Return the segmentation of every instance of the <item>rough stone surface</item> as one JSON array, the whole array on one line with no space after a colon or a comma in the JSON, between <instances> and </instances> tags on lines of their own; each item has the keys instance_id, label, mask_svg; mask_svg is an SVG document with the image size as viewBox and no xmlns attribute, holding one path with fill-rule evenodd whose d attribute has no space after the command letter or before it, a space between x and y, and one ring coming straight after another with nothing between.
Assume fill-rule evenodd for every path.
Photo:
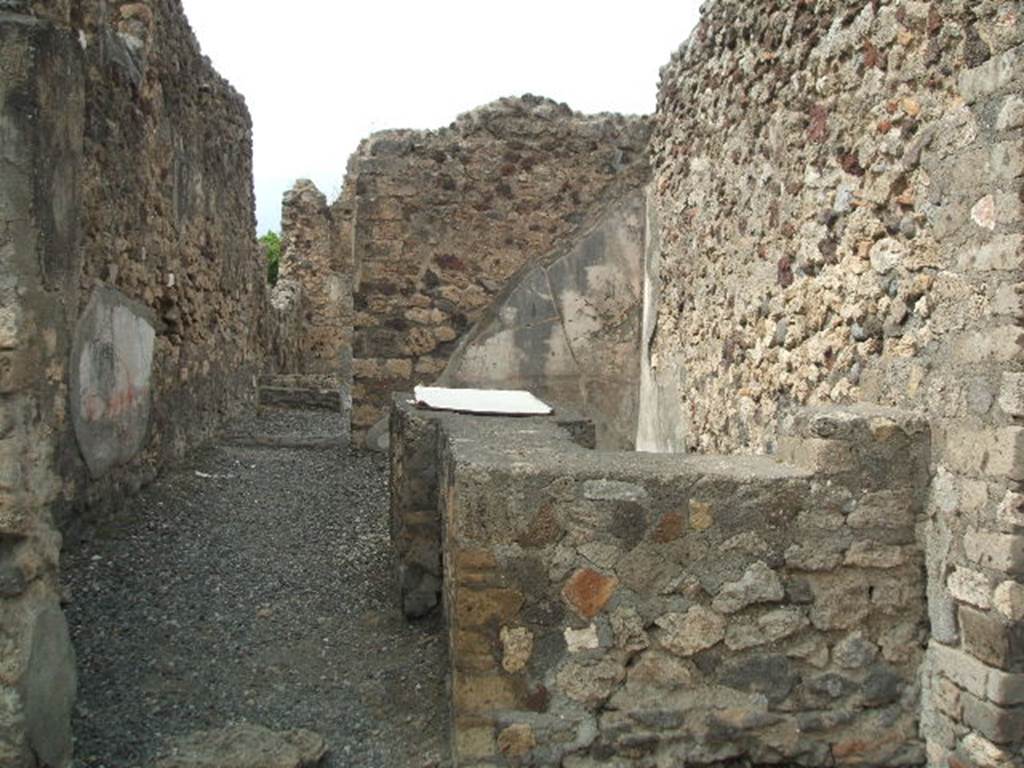
<instances>
[{"instance_id":1,"label":"rough stone surface","mask_svg":"<svg viewBox=\"0 0 1024 768\"><path fill-rule=\"evenodd\" d=\"M296 182L292 189L285 193L282 204L281 258L278 281L271 300L281 308L301 301L302 329L296 340L291 373L333 376L344 391L349 391L351 376L352 291L352 253L350 223L344 198L340 198L334 206L328 206L324 196L311 181L303 179Z\"/></svg>"},{"instance_id":2,"label":"rough stone surface","mask_svg":"<svg viewBox=\"0 0 1024 768\"><path fill-rule=\"evenodd\" d=\"M869 402L916 410L927 415L932 428L930 521L920 532L926 545L931 636L959 648L961 615L969 615L979 653L1004 662L1017 628L1007 599L1022 567L1020 504L1000 502L1018 492L1022 471L1021 318L1024 161L1020 148L1024 13L1019 2L869 2L789 3L759 0L749 3L709 2L694 33L663 69L652 145L652 174L645 274L644 345L638 446L661 451L787 453L782 435L789 416L802 405ZM907 544L884 529L921 503L914 494L909 500L843 510L847 527L863 533L862 541L831 540L827 546L786 551L785 564L813 575L829 573L838 563L873 570L900 569ZM974 727L928 699L941 689L925 680L922 722L932 765L1005 764L962 748ZM811 621L823 628L859 630L869 604L856 583L838 579L816 586ZM856 460L824 432L789 456L803 465L841 476Z\"/></svg>"},{"instance_id":3,"label":"rough stone surface","mask_svg":"<svg viewBox=\"0 0 1024 768\"><path fill-rule=\"evenodd\" d=\"M171 740L164 752L155 762L155 768L314 768L319 765L327 751L327 746L321 736L306 730L275 732L259 726L245 725L214 731L205 731Z\"/></svg>"},{"instance_id":4,"label":"rough stone surface","mask_svg":"<svg viewBox=\"0 0 1024 768\"><path fill-rule=\"evenodd\" d=\"M604 607L614 594L618 586L618 579L613 576L607 576L591 569L580 569L570 578L563 590L563 595L572 607L582 618L593 619Z\"/></svg>"},{"instance_id":5,"label":"rough stone surface","mask_svg":"<svg viewBox=\"0 0 1024 768\"><path fill-rule=\"evenodd\" d=\"M639 364L638 358L644 241L644 196L638 189L616 204L591 228L527 270L517 282L513 282L465 335L438 380L442 385L492 388L525 389L551 401L592 413L598 429L598 443L600 448L632 448L636 423Z\"/></svg>"},{"instance_id":6,"label":"rough stone surface","mask_svg":"<svg viewBox=\"0 0 1024 768\"><path fill-rule=\"evenodd\" d=\"M712 647L724 639L727 625L727 621L719 614L702 606L695 606L683 614L669 614L658 619L658 625L664 632L660 639L661 645L667 650L681 656L688 657Z\"/></svg>"},{"instance_id":7,"label":"rough stone surface","mask_svg":"<svg viewBox=\"0 0 1024 768\"><path fill-rule=\"evenodd\" d=\"M530 266L548 265L576 243L583 243L611 203L646 183L647 120L609 115L584 116L546 99L526 96L500 100L459 117L450 127L436 131L385 131L364 141L351 164L345 187L354 202L353 259L355 266L353 434L359 437L385 414L392 393L435 380L445 368L460 339L477 324L503 291L528 276ZM613 307L629 306L639 316L638 289L616 283L619 298L594 315L588 306L574 306L565 322L581 324L566 330L574 349L567 355L559 328L525 330L526 322L511 321L523 342L488 355L488 360L509 362L507 354L543 351L545 357L513 366L534 379L541 373L556 390L555 367L569 366L568 373L591 382L587 398L612 413L614 395L633 374L617 373L614 385L602 391L590 368L576 373L572 356L590 348L588 334L601 326L615 330ZM573 274L559 276L553 266L547 271L561 284L543 291L559 302L573 301ZM606 283L596 267L585 267L583 282ZM621 344L630 345L628 314L621 316ZM536 298L529 280L521 284L527 299ZM597 339L598 347L610 351L617 347ZM562 296L549 294L550 289L565 290ZM638 264L629 268L639 276Z\"/></svg>"},{"instance_id":8,"label":"rough stone surface","mask_svg":"<svg viewBox=\"0 0 1024 768\"><path fill-rule=\"evenodd\" d=\"M77 681L74 652L65 619L58 606L54 605L41 611L34 622L28 666L21 688L21 695L26 703L25 712L29 743L32 751L43 765L56 766L67 765L72 756L71 715L76 693Z\"/></svg>"},{"instance_id":9,"label":"rough stone surface","mask_svg":"<svg viewBox=\"0 0 1024 768\"><path fill-rule=\"evenodd\" d=\"M0 761L7 765L68 765L70 754L67 720L74 694L73 660L57 610L57 525L72 531L88 516L108 514L161 470L210 437L254 395L254 375L291 355L293 316L273 313L255 237L250 119L243 100L202 55L178 2L54 2L7 2L0 10L0 132L3 136L4 171L0 177L0 544L2 647Z\"/></svg>"},{"instance_id":10,"label":"rough stone surface","mask_svg":"<svg viewBox=\"0 0 1024 768\"><path fill-rule=\"evenodd\" d=\"M455 764L492 763L515 748L520 765L676 765L738 759L758 763L916 765L924 760L918 729L919 675L927 622L923 550L913 542L924 512L919 502L879 527L848 527L841 511L866 506L923 495L929 434L924 419L877 406L809 411L787 425L790 456L807 457L802 445L826 438L854 458L842 474L786 463L779 457L671 456L587 450L551 417L527 421L425 412L398 396L394 399L392 457L409 455L404 436L420 441L424 423L433 423L432 458L443 539L442 583L451 654ZM989 677L992 668L961 650L949 648L945 660L979 669L970 683L984 698L991 684L1002 699L1013 699L1014 679ZM785 554L794 547L810 552L829 548L840 556L815 572L787 563ZM679 509L709 512L678 536L666 536L665 518L681 517ZM995 708L978 708L977 720L1002 739L1008 723ZM515 724L529 724L531 737L500 739ZM530 654L515 652L526 629L533 640Z\"/></svg>"},{"instance_id":11,"label":"rough stone surface","mask_svg":"<svg viewBox=\"0 0 1024 768\"><path fill-rule=\"evenodd\" d=\"M757 562L750 566L739 581L729 583L724 585L712 604L713 609L722 613L732 614L756 603L780 602L784 597L785 592L781 581L776 573L763 562Z\"/></svg>"}]
</instances>

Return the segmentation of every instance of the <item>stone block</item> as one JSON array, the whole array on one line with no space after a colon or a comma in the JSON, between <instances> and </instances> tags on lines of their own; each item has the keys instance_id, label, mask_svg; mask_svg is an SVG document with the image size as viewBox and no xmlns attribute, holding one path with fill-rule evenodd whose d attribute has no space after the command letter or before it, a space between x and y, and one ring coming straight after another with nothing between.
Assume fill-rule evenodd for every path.
<instances>
[{"instance_id":1,"label":"stone block","mask_svg":"<svg viewBox=\"0 0 1024 768\"><path fill-rule=\"evenodd\" d=\"M1006 98L1002 105L997 119L996 128L999 131L1009 131L1024 127L1024 99L1019 95L1015 94Z\"/></svg>"},{"instance_id":2,"label":"stone block","mask_svg":"<svg viewBox=\"0 0 1024 768\"><path fill-rule=\"evenodd\" d=\"M988 674L987 699L998 705L1010 707L1024 705L1024 673L1008 673L995 669L991 669Z\"/></svg>"},{"instance_id":3,"label":"stone block","mask_svg":"<svg viewBox=\"0 0 1024 768\"><path fill-rule=\"evenodd\" d=\"M946 678L938 677L932 683L931 691L933 704L942 712L955 720L959 721L962 716L961 690Z\"/></svg>"},{"instance_id":4,"label":"stone block","mask_svg":"<svg viewBox=\"0 0 1024 768\"><path fill-rule=\"evenodd\" d=\"M810 623L803 611L797 608L780 608L764 614L755 620L741 621L732 621L727 630L725 640L726 646L733 651L744 650L775 642L791 636L808 626Z\"/></svg>"},{"instance_id":5,"label":"stone block","mask_svg":"<svg viewBox=\"0 0 1024 768\"><path fill-rule=\"evenodd\" d=\"M958 648L954 648L932 641L929 646L928 654L931 667L934 671L944 676L956 684L961 688L970 692L980 698L985 698L987 690L989 667L977 659Z\"/></svg>"},{"instance_id":6,"label":"stone block","mask_svg":"<svg viewBox=\"0 0 1024 768\"><path fill-rule=\"evenodd\" d=\"M720 670L719 675L722 684L735 689L765 696L771 704L778 704L788 698L800 680L800 675L794 670L792 662L784 656L758 655L729 663Z\"/></svg>"},{"instance_id":7,"label":"stone block","mask_svg":"<svg viewBox=\"0 0 1024 768\"><path fill-rule=\"evenodd\" d=\"M689 501L689 518L691 529L698 531L704 531L710 529L714 524L715 519L713 506L711 504L694 500Z\"/></svg>"},{"instance_id":8,"label":"stone block","mask_svg":"<svg viewBox=\"0 0 1024 768\"><path fill-rule=\"evenodd\" d=\"M688 657L714 646L724 639L727 625L727 620L719 614L700 605L691 607L685 614L670 613L657 619L656 623L662 630L659 636L660 644L667 650L679 656Z\"/></svg>"},{"instance_id":9,"label":"stone block","mask_svg":"<svg viewBox=\"0 0 1024 768\"><path fill-rule=\"evenodd\" d=\"M834 574L816 574L811 583L814 599L810 615L811 620L815 627L824 630L849 629L859 626L871 612L871 586L861 571L845 571Z\"/></svg>"},{"instance_id":10,"label":"stone block","mask_svg":"<svg viewBox=\"0 0 1024 768\"><path fill-rule=\"evenodd\" d=\"M1003 373L999 399L999 405L1007 415L1017 416L1024 416L1024 374L1018 373Z\"/></svg>"},{"instance_id":11,"label":"stone block","mask_svg":"<svg viewBox=\"0 0 1024 768\"><path fill-rule=\"evenodd\" d=\"M731 614L758 603L781 602L785 596L785 591L779 575L764 562L757 562L747 568L742 578L738 581L725 584L712 602L712 608L719 613Z\"/></svg>"},{"instance_id":12,"label":"stone block","mask_svg":"<svg viewBox=\"0 0 1024 768\"><path fill-rule=\"evenodd\" d=\"M477 590L463 588L458 590L455 597L454 619L459 627L480 627L498 623L508 623L515 619L524 602L524 597L519 591L506 588L500 588Z\"/></svg>"},{"instance_id":13,"label":"stone block","mask_svg":"<svg viewBox=\"0 0 1024 768\"><path fill-rule=\"evenodd\" d=\"M36 617L31 632L28 667L20 685L20 694L24 704L24 713L29 743L33 752L45 766L69 766L72 755L71 715L77 688L77 677L75 669L75 656L66 622L59 607L44 607Z\"/></svg>"},{"instance_id":14,"label":"stone block","mask_svg":"<svg viewBox=\"0 0 1024 768\"><path fill-rule=\"evenodd\" d=\"M978 531L969 531L964 538L964 548L969 561L1001 573L1014 574L1024 574L1024 535L993 533Z\"/></svg>"},{"instance_id":15,"label":"stone block","mask_svg":"<svg viewBox=\"0 0 1024 768\"><path fill-rule=\"evenodd\" d=\"M516 709L522 706L523 696L522 686L511 678L502 675L484 674L455 673L452 695L455 714L485 713L495 710Z\"/></svg>"},{"instance_id":16,"label":"stone block","mask_svg":"<svg viewBox=\"0 0 1024 768\"><path fill-rule=\"evenodd\" d=\"M1024 235L1004 235L998 236L974 249L969 256L971 268L980 271L1014 271L1019 269L1024 261Z\"/></svg>"},{"instance_id":17,"label":"stone block","mask_svg":"<svg viewBox=\"0 0 1024 768\"><path fill-rule=\"evenodd\" d=\"M780 461L809 469L819 473L838 474L851 470L856 466L855 454L851 446L845 441L797 437L785 437L780 440L776 456Z\"/></svg>"},{"instance_id":18,"label":"stone block","mask_svg":"<svg viewBox=\"0 0 1024 768\"><path fill-rule=\"evenodd\" d=\"M521 672L525 669L532 655L534 646L534 634L529 630L522 627L502 627L500 634L500 641L503 649L502 660L502 667L506 672L514 674Z\"/></svg>"},{"instance_id":19,"label":"stone block","mask_svg":"<svg viewBox=\"0 0 1024 768\"><path fill-rule=\"evenodd\" d=\"M1007 623L997 615L986 613L967 607L961 607L959 613L964 649L969 653L987 664L1011 672L1024 671L1024 625L1017 623Z\"/></svg>"},{"instance_id":20,"label":"stone block","mask_svg":"<svg viewBox=\"0 0 1024 768\"><path fill-rule=\"evenodd\" d=\"M832 658L839 667L845 669L859 669L867 666L878 656L879 650L878 646L865 637L863 631L857 631L848 635L835 645L832 651Z\"/></svg>"},{"instance_id":21,"label":"stone block","mask_svg":"<svg viewBox=\"0 0 1024 768\"><path fill-rule=\"evenodd\" d=\"M514 760L526 757L537 745L536 737L530 725L523 723L516 723L507 727L500 732L497 739L498 752Z\"/></svg>"},{"instance_id":22,"label":"stone block","mask_svg":"<svg viewBox=\"0 0 1024 768\"><path fill-rule=\"evenodd\" d=\"M586 499L598 501L633 501L638 502L646 500L648 496L646 489L640 484L602 479L600 480L591 480L583 482L583 494Z\"/></svg>"},{"instance_id":23,"label":"stone block","mask_svg":"<svg viewBox=\"0 0 1024 768\"><path fill-rule=\"evenodd\" d=\"M966 692L962 695L964 723L997 745L1005 745L1019 742L1024 734L1024 708L1009 709L977 698Z\"/></svg>"},{"instance_id":24,"label":"stone block","mask_svg":"<svg viewBox=\"0 0 1024 768\"><path fill-rule=\"evenodd\" d=\"M956 362L967 365L971 364L1008 363L1020 361L1024 347L1024 330L1013 326L1004 325L991 328L984 331L973 331L962 334L953 341L952 348L953 358Z\"/></svg>"},{"instance_id":25,"label":"stone block","mask_svg":"<svg viewBox=\"0 0 1024 768\"><path fill-rule=\"evenodd\" d=\"M579 569L569 580L561 592L569 604L582 618L589 620L597 616L612 597L618 587L618 579L613 576L607 576L591 569Z\"/></svg>"},{"instance_id":26,"label":"stone block","mask_svg":"<svg viewBox=\"0 0 1024 768\"><path fill-rule=\"evenodd\" d=\"M951 595L961 602L986 610L992 606L992 597L993 587L991 579L983 573L968 568L957 568L948 578L947 585Z\"/></svg>"},{"instance_id":27,"label":"stone block","mask_svg":"<svg viewBox=\"0 0 1024 768\"><path fill-rule=\"evenodd\" d=\"M856 530L868 528L897 529L912 528L915 520L915 503L908 492L887 490L867 493L857 503L855 509L846 517L846 524L851 528Z\"/></svg>"},{"instance_id":28,"label":"stone block","mask_svg":"<svg viewBox=\"0 0 1024 768\"><path fill-rule=\"evenodd\" d=\"M912 553L915 549L892 545L886 545L868 541L858 541L851 545L844 558L844 564L848 566L869 568L888 569L895 568L905 564L908 560L908 553Z\"/></svg>"},{"instance_id":29,"label":"stone block","mask_svg":"<svg viewBox=\"0 0 1024 768\"><path fill-rule=\"evenodd\" d=\"M563 666L555 676L559 691L573 700L592 708L599 706L609 698L613 692L626 678L626 670L624 664L609 655L595 660L573 660Z\"/></svg>"},{"instance_id":30,"label":"stone block","mask_svg":"<svg viewBox=\"0 0 1024 768\"><path fill-rule=\"evenodd\" d=\"M1018 142L1010 141L1008 142L999 142L992 145L990 157L990 171L994 179L1006 183L1012 183L1024 174L1024 151Z\"/></svg>"},{"instance_id":31,"label":"stone block","mask_svg":"<svg viewBox=\"0 0 1024 768\"><path fill-rule=\"evenodd\" d=\"M457 719L454 730L454 751L458 760L463 761L487 759L493 757L497 751L496 739L493 727L461 724Z\"/></svg>"},{"instance_id":32,"label":"stone block","mask_svg":"<svg viewBox=\"0 0 1024 768\"><path fill-rule=\"evenodd\" d=\"M599 638L596 625L592 624L585 628L580 630L568 628L563 632L566 645L569 652L573 654L591 650L597 650L600 646L600 638Z\"/></svg>"},{"instance_id":33,"label":"stone block","mask_svg":"<svg viewBox=\"0 0 1024 768\"><path fill-rule=\"evenodd\" d=\"M1017 47L991 58L979 67L961 72L959 78L959 88L962 96L970 104L997 93L1010 86L1021 77L1020 73L1024 67L1024 48Z\"/></svg>"},{"instance_id":34,"label":"stone block","mask_svg":"<svg viewBox=\"0 0 1024 768\"><path fill-rule=\"evenodd\" d=\"M996 521L1002 532L1024 532L1024 495L1009 491L1004 497L996 512Z\"/></svg>"},{"instance_id":35,"label":"stone block","mask_svg":"<svg viewBox=\"0 0 1024 768\"><path fill-rule=\"evenodd\" d=\"M610 617L610 621L615 641L617 647L629 653L645 650L650 646L643 620L634 608L626 606L615 610Z\"/></svg>"},{"instance_id":36,"label":"stone block","mask_svg":"<svg viewBox=\"0 0 1024 768\"><path fill-rule=\"evenodd\" d=\"M996 587L993 597L993 606L1005 619L1017 622L1024 621L1024 584L1014 581L1004 581Z\"/></svg>"},{"instance_id":37,"label":"stone block","mask_svg":"<svg viewBox=\"0 0 1024 768\"><path fill-rule=\"evenodd\" d=\"M1016 768L1014 756L1008 751L992 743L977 733L969 733L963 738L958 753L970 762L964 763L955 758L951 758L949 764L951 768Z\"/></svg>"}]
</instances>

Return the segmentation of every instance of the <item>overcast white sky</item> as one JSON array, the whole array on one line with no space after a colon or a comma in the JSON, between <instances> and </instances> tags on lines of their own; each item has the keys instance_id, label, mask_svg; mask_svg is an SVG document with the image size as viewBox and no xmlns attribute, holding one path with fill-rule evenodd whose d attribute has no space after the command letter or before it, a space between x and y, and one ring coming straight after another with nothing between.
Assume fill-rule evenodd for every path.
<instances>
[{"instance_id":1,"label":"overcast white sky","mask_svg":"<svg viewBox=\"0 0 1024 768\"><path fill-rule=\"evenodd\" d=\"M341 0L290 0L285 4L244 0L182 0L203 49L220 72L245 96L254 121L255 179L259 232L279 228L281 194L299 177L312 178L332 201L340 190L347 159L364 136L386 128L437 128L449 124L461 113L502 96L531 93L559 100L582 112L651 113L655 107L658 70L689 35L698 18L699 0L636 0L612 3L605 0L518 0L498 3L481 0L396 0L352 3Z\"/></svg>"}]
</instances>

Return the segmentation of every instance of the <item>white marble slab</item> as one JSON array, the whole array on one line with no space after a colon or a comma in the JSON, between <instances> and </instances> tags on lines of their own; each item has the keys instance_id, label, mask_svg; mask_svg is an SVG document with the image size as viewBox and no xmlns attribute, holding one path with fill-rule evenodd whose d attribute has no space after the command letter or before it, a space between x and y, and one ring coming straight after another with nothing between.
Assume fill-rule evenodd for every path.
<instances>
[{"instance_id":1,"label":"white marble slab","mask_svg":"<svg viewBox=\"0 0 1024 768\"><path fill-rule=\"evenodd\" d=\"M436 410L493 415L509 415L520 416L549 415L554 412L551 407L527 391L513 390L487 390L463 388L449 388L417 386L414 390L415 404L419 407Z\"/></svg>"}]
</instances>

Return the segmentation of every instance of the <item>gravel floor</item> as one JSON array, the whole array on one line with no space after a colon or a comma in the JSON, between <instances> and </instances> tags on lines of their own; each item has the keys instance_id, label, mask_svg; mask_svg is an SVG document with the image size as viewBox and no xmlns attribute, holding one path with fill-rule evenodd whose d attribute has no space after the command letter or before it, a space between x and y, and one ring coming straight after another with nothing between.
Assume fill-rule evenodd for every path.
<instances>
[{"instance_id":1,"label":"gravel floor","mask_svg":"<svg viewBox=\"0 0 1024 768\"><path fill-rule=\"evenodd\" d=\"M387 530L386 463L382 456L351 451L225 444L199 452L187 466L162 478L129 502L123 513L88 531L64 556L64 575L71 594L68 615L78 656L80 692L75 717L77 767L134 768L148 765L166 737L248 721L275 729L308 728L324 735L331 749L326 766L409 767L447 765L447 712L444 688L445 648L438 621L408 625L395 607Z\"/></svg>"}]
</instances>

